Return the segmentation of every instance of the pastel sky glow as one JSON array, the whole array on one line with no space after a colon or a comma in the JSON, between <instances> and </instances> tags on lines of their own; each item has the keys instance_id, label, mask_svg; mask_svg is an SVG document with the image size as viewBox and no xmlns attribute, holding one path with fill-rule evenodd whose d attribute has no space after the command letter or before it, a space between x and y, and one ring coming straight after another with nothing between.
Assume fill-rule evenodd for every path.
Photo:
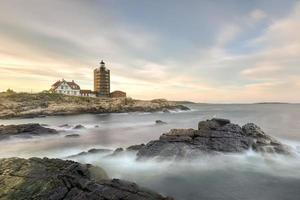
<instances>
[{"instance_id":1,"label":"pastel sky glow","mask_svg":"<svg viewBox=\"0 0 300 200\"><path fill-rule=\"evenodd\" d=\"M99 61L103 58L111 72L112 90L124 90L132 97L142 99L165 98L172 100L190 100L200 102L222 103L271 101L300 102L300 1L286 0L253 0L249 1L233 0L161 0L146 1L140 0L34 0L0 0L0 91L11 88L17 91L37 92L48 89L57 79L75 80L83 89L93 89L93 69L99 65Z\"/></svg>"}]
</instances>

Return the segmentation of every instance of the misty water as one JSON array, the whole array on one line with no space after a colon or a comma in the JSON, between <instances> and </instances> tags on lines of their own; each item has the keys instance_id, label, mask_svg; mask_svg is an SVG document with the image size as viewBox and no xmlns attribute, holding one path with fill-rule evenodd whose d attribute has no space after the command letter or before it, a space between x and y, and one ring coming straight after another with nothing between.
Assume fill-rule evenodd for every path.
<instances>
[{"instance_id":1,"label":"misty water","mask_svg":"<svg viewBox=\"0 0 300 200\"><path fill-rule=\"evenodd\" d=\"M133 153L122 154L116 157L108 157L104 154L93 154L74 158L76 161L98 165L105 169L109 176L113 178L119 178L135 182L141 186L149 188L162 194L174 197L175 199L194 200L204 199L209 200L226 200L230 199L259 200L296 200L300 198L300 138L300 104L264 104L242 105L219 105L189 104L191 111L184 112L180 111L168 113L131 113L109 114L87 114L68 116L54 116L42 118L6 120L0 120L0 124L41 123L62 131L60 135L27 139L17 138L1 142L0 157L44 157L63 158L93 148L99 148L114 149L120 147L127 147L134 144L146 143L151 140L156 139L163 133L172 128L197 128L197 123L201 120L205 120L213 117L228 118L234 123L242 125L248 122L253 122L258 125L268 134L291 146L295 152L295 156L263 155L257 154L251 151L241 154L210 156L204 156L190 162L158 161L152 160L140 162L136 161ZM63 124L68 124L72 126L80 124L87 128L79 130L58 127ZM80 134L80 138L67 138L63 136L74 133ZM168 123L164 125L156 125L154 121L159 119Z\"/></svg>"}]
</instances>

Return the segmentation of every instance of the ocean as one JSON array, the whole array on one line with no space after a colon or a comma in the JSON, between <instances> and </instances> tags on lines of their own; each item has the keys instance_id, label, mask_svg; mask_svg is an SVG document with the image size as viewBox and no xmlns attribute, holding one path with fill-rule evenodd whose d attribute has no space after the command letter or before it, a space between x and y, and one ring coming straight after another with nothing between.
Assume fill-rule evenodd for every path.
<instances>
[{"instance_id":1,"label":"ocean","mask_svg":"<svg viewBox=\"0 0 300 200\"><path fill-rule=\"evenodd\" d=\"M158 138L162 134L173 128L197 128L198 122L215 117L229 119L234 123L241 125L250 122L256 123L268 134L289 145L293 148L295 155L290 157L278 155L264 156L251 151L240 154L231 154L212 156L204 156L190 162L178 161L159 161L152 160L140 162L135 160L135 156L131 153L123 154L115 157L111 157L101 154L94 154L73 158L76 161L97 165L105 169L111 178L119 178L135 182L139 185L181 200L226 200L231 199L242 200L300 200L300 104L187 104L191 111L173 111L169 113L158 112L154 113L126 113L104 114L86 114L67 116L53 116L41 118L4 120L0 120L0 124L40 123L62 131L60 135L55 136L39 137L29 139L17 138L1 142L0 157L43 157L64 158L92 148L99 148L114 149L120 147L126 148L131 145L145 143ZM74 133L80 134L80 138L67 138L63 136ZM85 129L75 130L71 128L79 124L84 125ZM161 120L168 123L161 125L155 124L155 120ZM69 124L70 128L59 126L64 124Z\"/></svg>"}]
</instances>

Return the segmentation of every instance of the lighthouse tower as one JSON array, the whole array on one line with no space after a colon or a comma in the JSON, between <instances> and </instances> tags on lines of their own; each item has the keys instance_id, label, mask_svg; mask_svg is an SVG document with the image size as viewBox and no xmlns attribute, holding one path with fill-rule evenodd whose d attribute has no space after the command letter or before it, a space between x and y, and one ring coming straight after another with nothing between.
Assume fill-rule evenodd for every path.
<instances>
[{"instance_id":1,"label":"lighthouse tower","mask_svg":"<svg viewBox=\"0 0 300 200\"><path fill-rule=\"evenodd\" d=\"M102 59L98 68L94 69L94 91L96 92L97 96L108 97L109 97L110 93L110 70L106 68L105 63Z\"/></svg>"}]
</instances>

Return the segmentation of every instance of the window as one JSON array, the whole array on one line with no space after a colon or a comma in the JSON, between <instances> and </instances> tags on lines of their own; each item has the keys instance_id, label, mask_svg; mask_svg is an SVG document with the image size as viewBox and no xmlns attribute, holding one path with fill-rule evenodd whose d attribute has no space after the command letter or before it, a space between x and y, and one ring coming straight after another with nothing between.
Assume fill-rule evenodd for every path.
<instances>
[{"instance_id":1,"label":"window","mask_svg":"<svg viewBox=\"0 0 300 200\"><path fill-rule=\"evenodd\" d=\"M61 89L64 89L63 85L62 87L61 85Z\"/></svg>"}]
</instances>

